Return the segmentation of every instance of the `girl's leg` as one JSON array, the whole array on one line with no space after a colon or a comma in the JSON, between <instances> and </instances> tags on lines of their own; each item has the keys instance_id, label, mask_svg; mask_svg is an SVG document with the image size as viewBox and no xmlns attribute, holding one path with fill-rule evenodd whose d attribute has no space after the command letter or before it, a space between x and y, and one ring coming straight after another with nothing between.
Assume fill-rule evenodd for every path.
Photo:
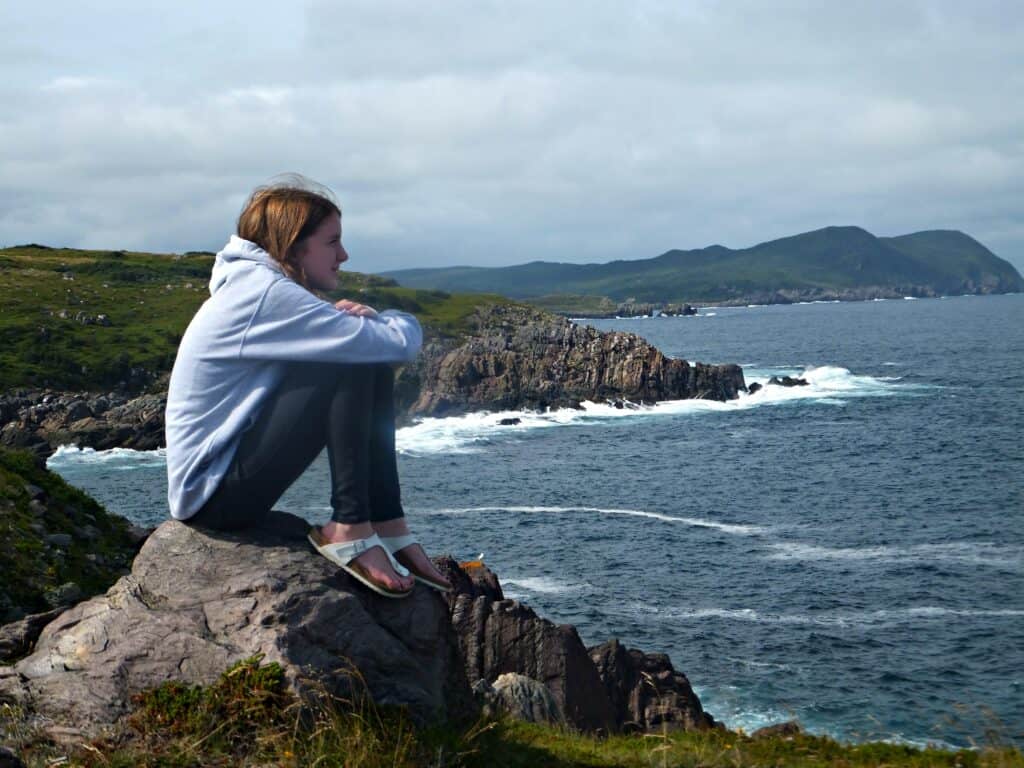
<instances>
[{"instance_id":1,"label":"girl's leg","mask_svg":"<svg viewBox=\"0 0 1024 768\"><path fill-rule=\"evenodd\" d=\"M399 536L409 533L401 503L395 444L394 379L394 369L388 365L374 366L370 451L371 461L370 476L371 498L370 517L374 530L380 535L390 537ZM428 575L432 582L448 585L447 580L436 568L418 543L402 549L402 562L416 573Z\"/></svg>"},{"instance_id":2,"label":"girl's leg","mask_svg":"<svg viewBox=\"0 0 1024 768\"><path fill-rule=\"evenodd\" d=\"M333 393L331 367L314 364L297 364L291 367L283 380L262 410L255 424L244 433L232 463L213 496L189 522L222 530L239 529L260 524L280 497L306 469L325 446L327 434L325 413Z\"/></svg>"}]
</instances>

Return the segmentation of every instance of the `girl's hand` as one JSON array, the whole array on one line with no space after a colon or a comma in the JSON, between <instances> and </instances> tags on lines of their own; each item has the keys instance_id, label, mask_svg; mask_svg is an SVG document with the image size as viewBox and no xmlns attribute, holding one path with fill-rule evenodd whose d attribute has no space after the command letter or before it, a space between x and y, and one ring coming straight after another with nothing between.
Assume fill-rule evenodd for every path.
<instances>
[{"instance_id":1,"label":"girl's hand","mask_svg":"<svg viewBox=\"0 0 1024 768\"><path fill-rule=\"evenodd\" d=\"M377 311L368 306L357 303L347 299L342 299L334 304L336 309L356 316L371 318L376 318L378 315Z\"/></svg>"}]
</instances>

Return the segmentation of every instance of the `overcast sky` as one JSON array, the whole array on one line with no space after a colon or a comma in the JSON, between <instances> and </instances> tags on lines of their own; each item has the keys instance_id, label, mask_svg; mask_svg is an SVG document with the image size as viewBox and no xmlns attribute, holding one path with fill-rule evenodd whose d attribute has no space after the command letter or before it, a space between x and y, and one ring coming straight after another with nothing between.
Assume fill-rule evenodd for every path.
<instances>
[{"instance_id":1,"label":"overcast sky","mask_svg":"<svg viewBox=\"0 0 1024 768\"><path fill-rule=\"evenodd\" d=\"M652 257L670 249L721 244L736 248L833 224L859 225L880 236L939 228L964 230L1024 271L1024 3L980 1L776 2L524 2L485 0L306 2L23 2L0 0L0 154L0 246L25 243L156 251L219 250L250 188L283 171L298 171L333 188L342 203L345 242L357 271L460 264L501 265L533 260L598 261Z\"/></svg>"}]
</instances>

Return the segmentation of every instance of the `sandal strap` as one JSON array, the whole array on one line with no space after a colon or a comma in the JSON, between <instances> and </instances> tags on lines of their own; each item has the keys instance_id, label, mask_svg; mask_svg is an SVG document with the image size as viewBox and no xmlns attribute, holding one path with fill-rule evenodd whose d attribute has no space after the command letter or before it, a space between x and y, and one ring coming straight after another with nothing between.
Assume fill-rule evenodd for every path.
<instances>
[{"instance_id":1,"label":"sandal strap","mask_svg":"<svg viewBox=\"0 0 1024 768\"><path fill-rule=\"evenodd\" d=\"M348 541L331 543L321 546L320 549L330 552L337 560L347 565L351 561L363 553L376 546L381 546L383 549L383 543L377 534L373 534L365 538Z\"/></svg>"},{"instance_id":2,"label":"sandal strap","mask_svg":"<svg viewBox=\"0 0 1024 768\"><path fill-rule=\"evenodd\" d=\"M414 535L410 533L402 535L389 537L380 537L380 539L389 553L393 554L409 546L418 543L418 538Z\"/></svg>"}]
</instances>

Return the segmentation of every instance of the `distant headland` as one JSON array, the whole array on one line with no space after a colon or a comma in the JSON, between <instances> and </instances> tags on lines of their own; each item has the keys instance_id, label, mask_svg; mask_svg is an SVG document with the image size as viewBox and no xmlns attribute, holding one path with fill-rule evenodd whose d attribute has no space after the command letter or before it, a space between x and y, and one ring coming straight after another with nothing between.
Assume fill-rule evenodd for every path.
<instances>
[{"instance_id":1,"label":"distant headland","mask_svg":"<svg viewBox=\"0 0 1024 768\"><path fill-rule=\"evenodd\" d=\"M492 292L536 304L548 310L578 316L613 316L621 305L728 305L793 303L803 301L854 300L970 294L994 294L1024 291L1024 279L1012 265L963 232L948 230L925 231L896 237L878 237L857 226L832 226L736 250L717 245L695 250L670 250L655 258L594 264L573 264L536 261L506 268L458 267L391 271L383 274L410 288Z\"/></svg>"}]
</instances>

